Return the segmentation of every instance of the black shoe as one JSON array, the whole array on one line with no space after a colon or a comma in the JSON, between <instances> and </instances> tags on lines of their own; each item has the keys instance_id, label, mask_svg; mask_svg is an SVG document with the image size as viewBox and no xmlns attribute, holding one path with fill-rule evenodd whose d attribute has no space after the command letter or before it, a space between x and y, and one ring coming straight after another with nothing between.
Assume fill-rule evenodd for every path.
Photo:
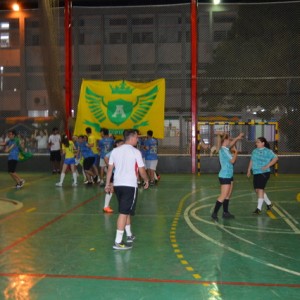
<instances>
[{"instance_id":1,"label":"black shoe","mask_svg":"<svg viewBox=\"0 0 300 300\"><path fill-rule=\"evenodd\" d=\"M216 221L218 221L218 217L216 213L213 213L211 216L212 219Z\"/></svg>"},{"instance_id":2,"label":"black shoe","mask_svg":"<svg viewBox=\"0 0 300 300\"><path fill-rule=\"evenodd\" d=\"M227 219L232 219L236 217L229 212L223 212L222 218Z\"/></svg>"},{"instance_id":3,"label":"black shoe","mask_svg":"<svg viewBox=\"0 0 300 300\"><path fill-rule=\"evenodd\" d=\"M270 205L267 205L267 211L270 211L273 206L272 202Z\"/></svg>"},{"instance_id":4,"label":"black shoe","mask_svg":"<svg viewBox=\"0 0 300 300\"><path fill-rule=\"evenodd\" d=\"M253 214L258 215L262 214L261 213L261 210L257 208L256 209L253 213Z\"/></svg>"}]
</instances>

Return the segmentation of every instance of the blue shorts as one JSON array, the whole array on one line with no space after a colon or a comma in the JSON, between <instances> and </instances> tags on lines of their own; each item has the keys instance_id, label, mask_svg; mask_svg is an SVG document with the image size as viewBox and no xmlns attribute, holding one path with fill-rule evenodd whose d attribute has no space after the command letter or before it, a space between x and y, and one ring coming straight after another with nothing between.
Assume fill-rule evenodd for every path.
<instances>
[{"instance_id":1,"label":"blue shorts","mask_svg":"<svg viewBox=\"0 0 300 300\"><path fill-rule=\"evenodd\" d=\"M233 178L234 177L228 178L223 178L219 177L219 181L221 185L229 185L234 181Z\"/></svg>"},{"instance_id":2,"label":"blue shorts","mask_svg":"<svg viewBox=\"0 0 300 300\"><path fill-rule=\"evenodd\" d=\"M75 158L74 157L72 158L67 158L64 160L64 164L69 165L75 165Z\"/></svg>"}]
</instances>

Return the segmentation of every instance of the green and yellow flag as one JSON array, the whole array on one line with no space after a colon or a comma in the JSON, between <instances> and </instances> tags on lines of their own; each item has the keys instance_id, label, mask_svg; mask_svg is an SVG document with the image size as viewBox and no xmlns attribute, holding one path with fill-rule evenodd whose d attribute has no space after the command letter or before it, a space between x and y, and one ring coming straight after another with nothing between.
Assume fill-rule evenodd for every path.
<instances>
[{"instance_id":1,"label":"green and yellow flag","mask_svg":"<svg viewBox=\"0 0 300 300\"><path fill-rule=\"evenodd\" d=\"M165 95L165 79L159 79L145 83L139 83L127 81L111 81L83 80L81 87L80 96L74 134L77 135L85 134L85 127L91 127L94 135L97 138L101 137L99 133L101 128L107 128L114 136L122 135L124 129L134 128L139 130L140 134L146 134L147 130L152 130L156 138L164 138L164 117Z\"/></svg>"}]
</instances>

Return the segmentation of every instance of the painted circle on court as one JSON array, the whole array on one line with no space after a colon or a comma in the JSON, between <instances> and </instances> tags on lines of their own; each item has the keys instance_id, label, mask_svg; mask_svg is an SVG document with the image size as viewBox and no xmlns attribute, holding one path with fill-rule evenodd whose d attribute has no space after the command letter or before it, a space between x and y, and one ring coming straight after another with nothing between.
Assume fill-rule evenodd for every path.
<instances>
[{"instance_id":1,"label":"painted circle on court","mask_svg":"<svg viewBox=\"0 0 300 300\"><path fill-rule=\"evenodd\" d=\"M4 198L0 198L0 215L2 215L10 213L18 210L22 208L23 207L23 203L20 202L15 200L12 200Z\"/></svg>"}]
</instances>

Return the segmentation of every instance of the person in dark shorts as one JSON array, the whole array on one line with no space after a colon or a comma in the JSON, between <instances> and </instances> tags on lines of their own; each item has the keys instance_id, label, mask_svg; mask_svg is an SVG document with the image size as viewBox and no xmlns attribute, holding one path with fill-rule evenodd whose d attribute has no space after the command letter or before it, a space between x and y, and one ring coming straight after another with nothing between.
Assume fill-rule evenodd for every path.
<instances>
[{"instance_id":1,"label":"person in dark shorts","mask_svg":"<svg viewBox=\"0 0 300 300\"><path fill-rule=\"evenodd\" d=\"M262 206L264 202L266 202L267 210L271 210L272 204L270 200L265 192L265 188L268 181L270 177L270 167L274 165L278 161L278 157L271 149L270 151L270 146L267 140L263 137L259 137L256 141L256 148L252 152L247 172L247 177L251 177L251 170L253 174L253 185L256 192L258 198L258 202L257 207L253 213L257 215L261 214Z\"/></svg>"},{"instance_id":2,"label":"person in dark shorts","mask_svg":"<svg viewBox=\"0 0 300 300\"><path fill-rule=\"evenodd\" d=\"M221 140L220 143L221 147L219 151L219 159L221 167L218 177L219 177L219 181L221 185L221 192L217 200L215 205L214 210L211 216L213 220L218 221L218 217L217 215L220 208L223 204L223 213L222 217L226 219L233 218L235 217L229 211L229 202L233 187L233 172L234 174L233 166L237 158L238 152L235 146L237 141L243 138L244 134L240 133L237 137L231 140L228 134L224 133L225 134L220 135Z\"/></svg>"},{"instance_id":3,"label":"person in dark shorts","mask_svg":"<svg viewBox=\"0 0 300 300\"><path fill-rule=\"evenodd\" d=\"M135 215L135 210L137 198L138 186L137 184L138 172L145 182L144 187L146 190L149 186L149 180L144 165L141 152L137 149L135 147L138 141L138 135L136 130L132 129L128 129L123 131L124 140L124 144L112 150L109 160L105 189L106 193L110 193L115 192L119 205L119 216L117 222L117 227L114 246L113 244L113 249L118 250L126 250L132 248L132 243L135 238L131 231L131 216ZM124 231L126 231L127 239L127 243L123 243L123 237ZM110 181L114 167L114 180L113 185Z\"/></svg>"},{"instance_id":4,"label":"person in dark shorts","mask_svg":"<svg viewBox=\"0 0 300 300\"><path fill-rule=\"evenodd\" d=\"M8 158L8 172L12 178L16 183L16 187L17 189L21 188L25 184L25 180L21 178L20 177L16 172L17 165L18 163L20 150L20 146L16 136L16 132L13 130L8 132L8 136L9 140L6 142L0 143L1 146L6 146L5 148L5 152L9 153Z\"/></svg>"},{"instance_id":5,"label":"person in dark shorts","mask_svg":"<svg viewBox=\"0 0 300 300\"><path fill-rule=\"evenodd\" d=\"M50 159L52 166L52 172L53 174L58 173L60 173L61 163L61 137L59 133L58 128L54 127L51 134L48 139L48 145L50 149Z\"/></svg>"}]
</instances>

